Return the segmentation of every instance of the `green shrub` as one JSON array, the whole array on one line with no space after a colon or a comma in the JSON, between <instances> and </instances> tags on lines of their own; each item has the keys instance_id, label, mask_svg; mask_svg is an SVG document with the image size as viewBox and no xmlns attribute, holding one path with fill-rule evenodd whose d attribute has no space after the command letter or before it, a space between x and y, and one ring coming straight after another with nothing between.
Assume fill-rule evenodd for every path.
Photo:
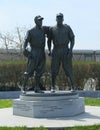
<instances>
[{"instance_id":1,"label":"green shrub","mask_svg":"<svg viewBox=\"0 0 100 130\"><path fill-rule=\"evenodd\" d=\"M18 84L22 84L23 76L23 74L25 70L25 62L16 62L18 63L14 62L7 62L5 63L6 62L0 64L0 90L2 91L7 90L8 91L13 90L17 90L18 88Z\"/></svg>"},{"instance_id":2,"label":"green shrub","mask_svg":"<svg viewBox=\"0 0 100 130\"><path fill-rule=\"evenodd\" d=\"M24 76L24 72L26 68L27 63L24 61L17 62L19 61L15 62L8 62L0 63L0 91L4 91L4 90L8 91L13 90L19 90L19 86L22 86L23 84ZM94 62L73 62L73 68L75 83L78 90L82 90L84 86L84 79L87 79L91 77L94 78L98 79L98 84L96 89L99 90L100 90L100 63ZM65 75L64 70L63 72L62 66L59 71L59 73L56 80L56 85L59 86L59 89L68 89L70 85L69 84L69 80ZM49 89L50 89L51 83L50 64L50 62L47 62L45 72L43 76L41 81L46 88ZM29 86L33 86L34 84L34 78L31 78L28 83Z\"/></svg>"},{"instance_id":3,"label":"green shrub","mask_svg":"<svg viewBox=\"0 0 100 130\"><path fill-rule=\"evenodd\" d=\"M93 78L98 80L98 85L96 89L99 90L100 90L100 63L94 62L75 62L73 65L74 75L75 79L75 83L76 83L78 89L81 90L83 89L84 83L84 79Z\"/></svg>"}]
</instances>

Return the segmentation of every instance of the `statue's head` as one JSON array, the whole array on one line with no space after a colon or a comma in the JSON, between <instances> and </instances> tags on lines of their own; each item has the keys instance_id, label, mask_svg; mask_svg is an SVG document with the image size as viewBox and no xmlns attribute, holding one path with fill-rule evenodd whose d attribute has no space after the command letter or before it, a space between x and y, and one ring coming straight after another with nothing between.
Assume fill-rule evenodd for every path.
<instances>
[{"instance_id":1,"label":"statue's head","mask_svg":"<svg viewBox=\"0 0 100 130\"><path fill-rule=\"evenodd\" d=\"M42 21L44 18L39 15L35 17L34 20L36 24L36 25L41 27L42 25Z\"/></svg>"},{"instance_id":2,"label":"statue's head","mask_svg":"<svg viewBox=\"0 0 100 130\"><path fill-rule=\"evenodd\" d=\"M58 13L56 16L56 20L58 24L62 24L63 20L64 22L64 17L62 13Z\"/></svg>"},{"instance_id":3,"label":"statue's head","mask_svg":"<svg viewBox=\"0 0 100 130\"><path fill-rule=\"evenodd\" d=\"M59 13L55 16L58 18L59 17L63 18L64 17L62 13Z\"/></svg>"}]
</instances>

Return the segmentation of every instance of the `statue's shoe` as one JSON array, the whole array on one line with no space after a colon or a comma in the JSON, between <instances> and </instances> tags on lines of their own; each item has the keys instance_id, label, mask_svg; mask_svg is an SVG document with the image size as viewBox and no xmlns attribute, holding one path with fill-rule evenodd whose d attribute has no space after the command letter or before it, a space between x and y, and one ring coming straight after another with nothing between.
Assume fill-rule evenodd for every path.
<instances>
[{"instance_id":1,"label":"statue's shoe","mask_svg":"<svg viewBox=\"0 0 100 130\"><path fill-rule=\"evenodd\" d=\"M41 87L35 87L34 90L35 93L45 93L39 88Z\"/></svg>"},{"instance_id":2,"label":"statue's shoe","mask_svg":"<svg viewBox=\"0 0 100 130\"><path fill-rule=\"evenodd\" d=\"M51 93L55 93L55 89L53 88L51 88Z\"/></svg>"}]
</instances>

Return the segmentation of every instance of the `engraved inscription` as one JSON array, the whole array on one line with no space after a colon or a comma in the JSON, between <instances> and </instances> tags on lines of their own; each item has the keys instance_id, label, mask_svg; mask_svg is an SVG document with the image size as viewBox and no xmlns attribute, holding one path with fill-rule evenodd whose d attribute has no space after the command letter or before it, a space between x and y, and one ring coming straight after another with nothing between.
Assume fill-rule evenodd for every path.
<instances>
[{"instance_id":1,"label":"engraved inscription","mask_svg":"<svg viewBox=\"0 0 100 130\"><path fill-rule=\"evenodd\" d=\"M14 103L14 108L19 109L21 109L23 111L28 111L32 110L32 107L29 106L25 104L20 104L16 103L15 105Z\"/></svg>"}]
</instances>

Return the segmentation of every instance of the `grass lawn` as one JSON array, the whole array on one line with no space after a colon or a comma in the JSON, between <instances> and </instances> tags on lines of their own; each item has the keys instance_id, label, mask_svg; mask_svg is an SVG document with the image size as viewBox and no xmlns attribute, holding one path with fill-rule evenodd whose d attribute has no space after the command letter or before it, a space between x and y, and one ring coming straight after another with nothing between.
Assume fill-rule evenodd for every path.
<instances>
[{"instance_id":1,"label":"grass lawn","mask_svg":"<svg viewBox=\"0 0 100 130\"><path fill-rule=\"evenodd\" d=\"M62 128L63 129L59 128L61 129L56 129L56 128L52 130L99 130L100 130L100 125L93 125L91 126L78 126L74 127ZM48 127L48 129L43 127L35 128L19 127L0 127L0 130L51 130L53 129L51 128L49 129Z\"/></svg>"},{"instance_id":2,"label":"grass lawn","mask_svg":"<svg viewBox=\"0 0 100 130\"><path fill-rule=\"evenodd\" d=\"M85 105L96 106L100 106L100 98L85 98L84 102L85 100Z\"/></svg>"},{"instance_id":3,"label":"grass lawn","mask_svg":"<svg viewBox=\"0 0 100 130\"><path fill-rule=\"evenodd\" d=\"M0 108L3 108L12 107L12 103L13 104L12 100L0 100Z\"/></svg>"},{"instance_id":4,"label":"grass lawn","mask_svg":"<svg viewBox=\"0 0 100 130\"><path fill-rule=\"evenodd\" d=\"M21 127L0 127L0 130L49 130L47 128L41 127L37 128L33 128Z\"/></svg>"},{"instance_id":5,"label":"grass lawn","mask_svg":"<svg viewBox=\"0 0 100 130\"><path fill-rule=\"evenodd\" d=\"M63 129L65 130L100 130L100 125L94 125L92 126L79 126L68 128Z\"/></svg>"}]
</instances>

